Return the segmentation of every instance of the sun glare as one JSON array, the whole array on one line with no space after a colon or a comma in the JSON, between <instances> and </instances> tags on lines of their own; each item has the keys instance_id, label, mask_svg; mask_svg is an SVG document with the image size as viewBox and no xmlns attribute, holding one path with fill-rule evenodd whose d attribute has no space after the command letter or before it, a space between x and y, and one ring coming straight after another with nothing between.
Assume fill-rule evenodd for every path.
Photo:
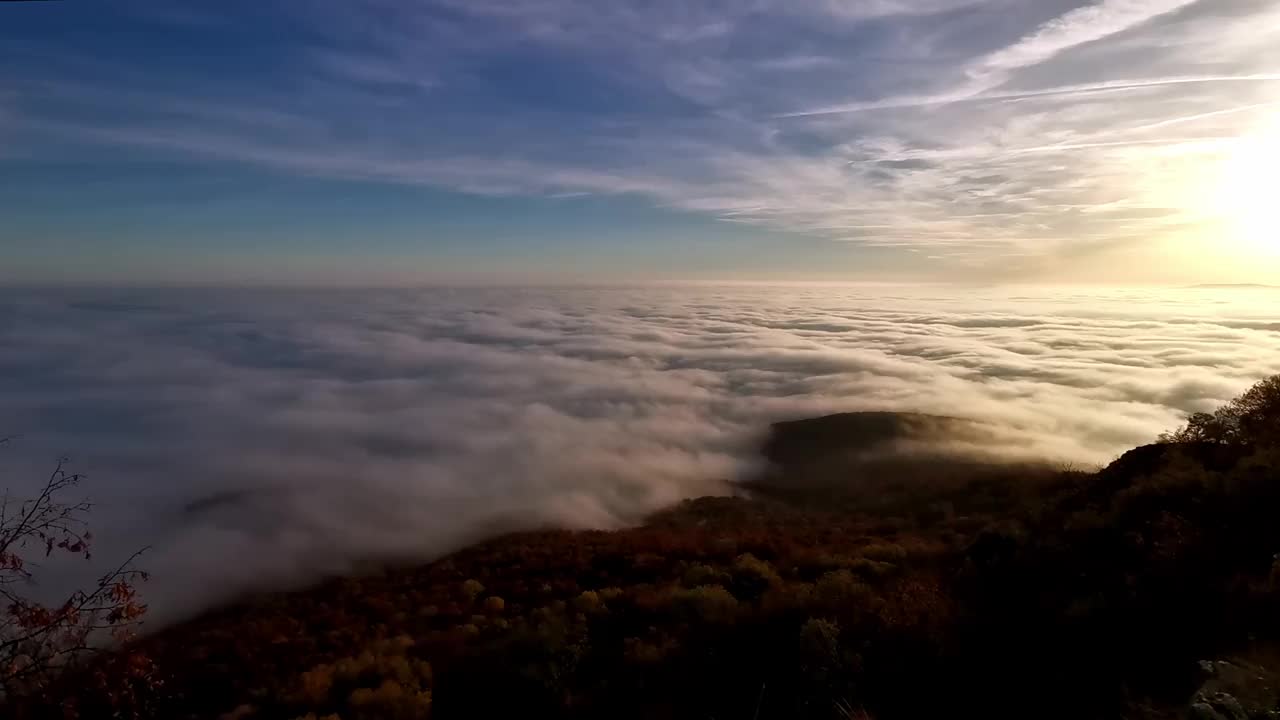
<instances>
[{"instance_id":1,"label":"sun glare","mask_svg":"<svg viewBox=\"0 0 1280 720\"><path fill-rule=\"evenodd\" d=\"M1211 194L1212 212L1220 217L1233 248L1248 255L1269 259L1280 255L1280 116L1275 116L1256 131L1238 141L1221 163Z\"/></svg>"}]
</instances>

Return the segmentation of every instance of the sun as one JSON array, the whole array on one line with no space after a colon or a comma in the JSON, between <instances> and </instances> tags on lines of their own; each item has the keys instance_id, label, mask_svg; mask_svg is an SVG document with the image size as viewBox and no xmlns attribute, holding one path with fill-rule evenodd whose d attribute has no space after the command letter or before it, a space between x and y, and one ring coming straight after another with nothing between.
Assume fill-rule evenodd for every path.
<instances>
[{"instance_id":1,"label":"sun","mask_svg":"<svg viewBox=\"0 0 1280 720\"><path fill-rule=\"evenodd\" d=\"M1280 117L1272 117L1269 122L1234 143L1231 150L1223 157L1209 195L1210 210L1221 222L1228 241L1236 251L1263 259L1272 259L1280 256Z\"/></svg>"}]
</instances>

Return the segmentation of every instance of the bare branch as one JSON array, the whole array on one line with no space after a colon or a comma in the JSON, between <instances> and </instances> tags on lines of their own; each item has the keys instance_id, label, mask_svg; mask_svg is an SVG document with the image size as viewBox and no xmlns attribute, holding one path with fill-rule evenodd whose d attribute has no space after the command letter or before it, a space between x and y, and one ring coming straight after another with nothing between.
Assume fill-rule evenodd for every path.
<instances>
[{"instance_id":1,"label":"bare branch","mask_svg":"<svg viewBox=\"0 0 1280 720\"><path fill-rule=\"evenodd\" d=\"M135 583L146 579L146 573L133 566L146 549L138 551L101 576L93 586L72 593L61 604L45 605L23 597L19 588L31 580L38 565L30 556L48 556L56 551L90 557L89 548L92 537L85 519L92 506L86 501L64 502L60 494L78 485L84 476L67 471L65 459L59 460L35 497L17 504L6 490L0 504L0 703L41 691L58 673L98 653L108 642L126 639L138 625L147 607L136 598Z\"/></svg>"}]
</instances>

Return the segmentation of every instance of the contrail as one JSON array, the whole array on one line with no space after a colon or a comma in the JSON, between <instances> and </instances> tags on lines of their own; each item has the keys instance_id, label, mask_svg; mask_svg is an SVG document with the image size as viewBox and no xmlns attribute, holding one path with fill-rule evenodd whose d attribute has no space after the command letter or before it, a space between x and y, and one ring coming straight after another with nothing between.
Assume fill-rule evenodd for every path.
<instances>
[{"instance_id":1,"label":"contrail","mask_svg":"<svg viewBox=\"0 0 1280 720\"><path fill-rule=\"evenodd\" d=\"M781 114L776 116L782 118L854 113L882 109L897 109L951 104L965 102L977 102L1026 99L1042 97L1138 90L1148 88L1202 83L1263 82L1280 81L1280 74L1269 73L1232 76L1195 76L1116 81L1062 86L1037 90L994 92L966 95L954 93L923 96L905 96Z\"/></svg>"}]
</instances>

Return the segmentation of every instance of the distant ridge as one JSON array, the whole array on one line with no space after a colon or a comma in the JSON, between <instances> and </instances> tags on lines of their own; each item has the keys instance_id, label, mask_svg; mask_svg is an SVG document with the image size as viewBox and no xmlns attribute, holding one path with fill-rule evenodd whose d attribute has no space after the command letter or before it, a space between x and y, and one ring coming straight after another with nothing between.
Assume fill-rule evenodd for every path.
<instances>
[{"instance_id":1,"label":"distant ridge","mask_svg":"<svg viewBox=\"0 0 1280 720\"><path fill-rule=\"evenodd\" d=\"M827 506L855 497L863 510L904 501L901 490L909 479L927 478L936 484L967 482L975 478L1002 476L1012 473L1024 477L1039 476L1054 469L1048 462L1016 460L1007 453L1012 441L995 426L977 420L909 412L872 412L845 413L773 424L760 452L770 464L760 476L742 485L761 495L799 503L814 502Z\"/></svg>"},{"instance_id":2,"label":"distant ridge","mask_svg":"<svg viewBox=\"0 0 1280 720\"><path fill-rule=\"evenodd\" d=\"M1241 284L1202 284L1189 286L1189 289L1260 289L1273 290L1280 289L1280 286L1267 285L1263 284L1251 284L1243 283Z\"/></svg>"},{"instance_id":3,"label":"distant ridge","mask_svg":"<svg viewBox=\"0 0 1280 720\"><path fill-rule=\"evenodd\" d=\"M835 414L822 417L775 423L761 453L773 463L793 469L800 465L829 462L833 456L868 452L883 448L894 441L912 440L938 443L961 432L979 426L973 421L959 418L907 412L866 411Z\"/></svg>"}]
</instances>

